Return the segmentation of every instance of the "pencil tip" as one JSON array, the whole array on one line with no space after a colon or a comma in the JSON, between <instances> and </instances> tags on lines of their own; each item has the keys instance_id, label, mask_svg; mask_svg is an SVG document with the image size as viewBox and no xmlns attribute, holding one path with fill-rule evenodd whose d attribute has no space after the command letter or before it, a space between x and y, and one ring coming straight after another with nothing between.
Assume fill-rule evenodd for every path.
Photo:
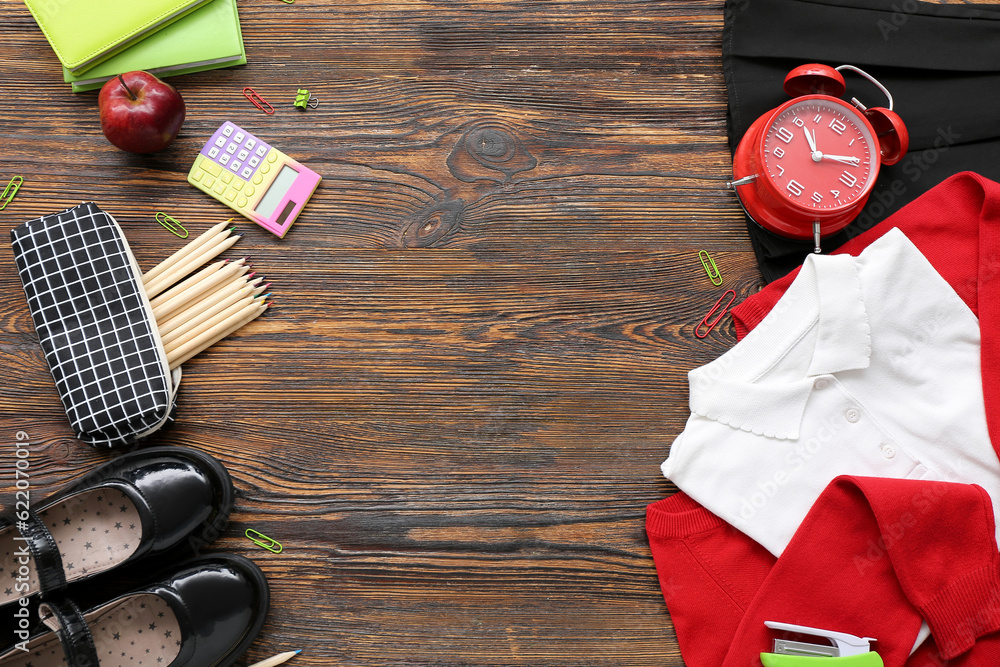
<instances>
[{"instance_id":1,"label":"pencil tip","mask_svg":"<svg viewBox=\"0 0 1000 667\"><path fill-rule=\"evenodd\" d=\"M302 652L302 649L299 649L295 651L296 656Z\"/></svg>"},{"instance_id":2,"label":"pencil tip","mask_svg":"<svg viewBox=\"0 0 1000 667\"><path fill-rule=\"evenodd\" d=\"M247 279L248 277L248 279L253 277L256 273L255 271L248 274Z\"/></svg>"}]
</instances>

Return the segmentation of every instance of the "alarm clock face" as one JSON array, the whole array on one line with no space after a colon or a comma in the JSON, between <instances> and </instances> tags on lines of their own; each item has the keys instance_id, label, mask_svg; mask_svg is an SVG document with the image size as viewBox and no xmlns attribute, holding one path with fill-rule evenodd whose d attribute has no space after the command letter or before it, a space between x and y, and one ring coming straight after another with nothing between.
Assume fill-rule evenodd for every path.
<instances>
[{"instance_id":1,"label":"alarm clock face","mask_svg":"<svg viewBox=\"0 0 1000 667\"><path fill-rule=\"evenodd\" d=\"M793 100L778 108L765 130L761 146L761 161L773 187L779 196L792 205L805 210L828 213L852 206L868 193L878 173L878 148L870 126L853 108L833 98L814 94Z\"/></svg>"}]
</instances>

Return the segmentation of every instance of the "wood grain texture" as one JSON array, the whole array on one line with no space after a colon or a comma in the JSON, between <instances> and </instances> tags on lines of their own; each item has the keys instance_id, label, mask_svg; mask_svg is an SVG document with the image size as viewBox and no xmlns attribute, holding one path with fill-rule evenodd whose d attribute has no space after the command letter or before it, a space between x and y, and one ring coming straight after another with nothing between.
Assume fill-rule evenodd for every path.
<instances>
[{"instance_id":1,"label":"wood grain texture","mask_svg":"<svg viewBox=\"0 0 1000 667\"><path fill-rule=\"evenodd\" d=\"M208 548L251 556L269 576L274 600L268 622L244 662L302 647L301 665L683 665L645 538L644 506L675 491L657 468L688 415L686 371L719 355L735 341L728 320L703 341L693 337L694 327L725 288L745 297L760 285L739 206L723 185L730 172L721 64L722 0L404 1L349 2L240 0L248 66L175 78L189 111L179 141L162 154L140 157L117 151L101 135L94 92L72 95L44 38L21 2L0 0L0 181L23 174L23 191L0 216L2 228L91 199L118 218L142 268L148 269L183 244L152 221L155 211L168 211L196 234L230 216L229 210L185 183L188 167L204 141L223 120L233 120L324 175L319 189L284 241L245 221L243 239L226 256L248 255L273 284L276 308L185 365L177 422L148 442L195 447L218 457L231 470L239 495L227 533ZM0 260L0 447L12 450L17 430L30 435L32 492L38 499L109 458L74 440L43 360L8 249ZM250 526L284 543L280 556L255 547L242 534ZM699 249L712 251L726 283L711 285L696 256ZM13 495L13 457L0 451L0 499ZM265 117L242 97L248 84L279 110ZM290 106L297 87L307 87L321 103L304 113Z\"/></svg>"}]
</instances>

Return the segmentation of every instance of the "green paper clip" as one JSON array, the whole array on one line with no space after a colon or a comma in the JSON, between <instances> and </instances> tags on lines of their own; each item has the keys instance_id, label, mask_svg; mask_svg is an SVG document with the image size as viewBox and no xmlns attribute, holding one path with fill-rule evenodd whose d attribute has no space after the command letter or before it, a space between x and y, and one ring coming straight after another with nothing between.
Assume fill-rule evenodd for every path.
<instances>
[{"instance_id":1,"label":"green paper clip","mask_svg":"<svg viewBox=\"0 0 1000 667\"><path fill-rule=\"evenodd\" d=\"M172 217L162 212L157 212L154 217L156 221L169 231L179 237L185 239L189 236L189 232L184 228L182 224Z\"/></svg>"},{"instance_id":2,"label":"green paper clip","mask_svg":"<svg viewBox=\"0 0 1000 667\"><path fill-rule=\"evenodd\" d=\"M6 187L0 195L0 210L3 210L12 201L19 190L23 181L23 177L16 175L11 178Z\"/></svg>"},{"instance_id":3,"label":"green paper clip","mask_svg":"<svg viewBox=\"0 0 1000 667\"><path fill-rule=\"evenodd\" d=\"M307 108L316 108L318 105L318 98L313 98L307 89L297 89L297 93L293 105L303 110Z\"/></svg>"},{"instance_id":4,"label":"green paper clip","mask_svg":"<svg viewBox=\"0 0 1000 667\"><path fill-rule=\"evenodd\" d=\"M280 0L283 2L287 4L293 4L295 0Z\"/></svg>"},{"instance_id":5,"label":"green paper clip","mask_svg":"<svg viewBox=\"0 0 1000 667\"><path fill-rule=\"evenodd\" d=\"M281 553L283 548L281 544L275 540L253 529L247 529L244 534L253 542L257 545L274 553Z\"/></svg>"},{"instance_id":6,"label":"green paper clip","mask_svg":"<svg viewBox=\"0 0 1000 667\"><path fill-rule=\"evenodd\" d=\"M713 258L704 249L699 252L699 257L713 285L720 286L722 285L723 281L721 274Z\"/></svg>"}]
</instances>

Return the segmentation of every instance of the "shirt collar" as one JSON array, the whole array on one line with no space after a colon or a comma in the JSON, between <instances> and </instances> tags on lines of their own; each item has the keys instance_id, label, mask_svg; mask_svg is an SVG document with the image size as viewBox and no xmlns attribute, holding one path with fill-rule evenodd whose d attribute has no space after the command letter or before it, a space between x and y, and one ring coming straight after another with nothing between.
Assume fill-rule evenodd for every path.
<instances>
[{"instance_id":1,"label":"shirt collar","mask_svg":"<svg viewBox=\"0 0 1000 667\"><path fill-rule=\"evenodd\" d=\"M816 376L867 368L870 362L871 348L869 324L864 302L857 258L847 255L826 256L810 255L786 292L760 324L728 352L714 361L689 373L691 412L744 431L780 439L798 439L806 402L811 394ZM786 358L790 350L808 336L815 341L808 364L790 362ZM809 354L798 347L795 354Z\"/></svg>"}]
</instances>

